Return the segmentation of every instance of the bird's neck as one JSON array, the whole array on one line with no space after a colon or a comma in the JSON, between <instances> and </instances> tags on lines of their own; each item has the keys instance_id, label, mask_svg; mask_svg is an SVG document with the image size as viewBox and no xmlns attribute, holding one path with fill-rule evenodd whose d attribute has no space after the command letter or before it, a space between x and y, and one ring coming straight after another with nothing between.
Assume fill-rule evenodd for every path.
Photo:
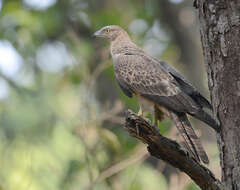
<instances>
[{"instance_id":1,"label":"bird's neck","mask_svg":"<svg viewBox=\"0 0 240 190\"><path fill-rule=\"evenodd\" d=\"M117 38L112 41L111 42L110 49L111 47L111 53L112 57L118 55L116 54L128 53L126 52L130 49L128 48L137 48L137 46L133 43L128 35L122 34L124 35L119 35Z\"/></svg>"}]
</instances>

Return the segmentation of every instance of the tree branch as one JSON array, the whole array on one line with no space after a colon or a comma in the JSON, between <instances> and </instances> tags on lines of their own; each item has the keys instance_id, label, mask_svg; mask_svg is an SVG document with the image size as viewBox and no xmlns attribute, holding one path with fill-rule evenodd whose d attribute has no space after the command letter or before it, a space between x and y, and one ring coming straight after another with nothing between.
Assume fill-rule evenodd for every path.
<instances>
[{"instance_id":1,"label":"tree branch","mask_svg":"<svg viewBox=\"0 0 240 190\"><path fill-rule=\"evenodd\" d=\"M222 190L223 188L221 182L215 178L214 174L207 168L199 163L186 152L182 148L178 143L163 136L159 133L158 129L150 125L146 120L132 112L130 109L126 113L126 119L124 129L128 131L132 135L140 140L144 143L148 144L147 148L149 153L156 158L161 159L165 161L174 167L179 169L183 172L187 174L201 189L208 190Z\"/></svg>"}]
</instances>

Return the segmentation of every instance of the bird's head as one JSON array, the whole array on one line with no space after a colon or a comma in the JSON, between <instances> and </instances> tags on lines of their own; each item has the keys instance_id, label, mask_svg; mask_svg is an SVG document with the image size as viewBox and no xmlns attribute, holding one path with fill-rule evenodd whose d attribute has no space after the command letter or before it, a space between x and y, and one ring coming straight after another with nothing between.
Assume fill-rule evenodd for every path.
<instances>
[{"instance_id":1,"label":"bird's head","mask_svg":"<svg viewBox=\"0 0 240 190\"><path fill-rule=\"evenodd\" d=\"M127 36L128 38L128 34L119 26L115 25L109 25L111 26L106 26L97 31L92 35L95 37L101 37L109 40L110 41L114 41L117 37L122 36Z\"/></svg>"}]
</instances>

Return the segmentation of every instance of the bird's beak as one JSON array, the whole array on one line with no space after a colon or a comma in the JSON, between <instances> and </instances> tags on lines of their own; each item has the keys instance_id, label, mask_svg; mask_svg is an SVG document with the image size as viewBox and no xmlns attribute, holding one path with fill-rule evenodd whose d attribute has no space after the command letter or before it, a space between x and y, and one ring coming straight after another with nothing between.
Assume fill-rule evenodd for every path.
<instances>
[{"instance_id":1,"label":"bird's beak","mask_svg":"<svg viewBox=\"0 0 240 190\"><path fill-rule=\"evenodd\" d=\"M99 30L95 32L92 36L92 37L96 38L97 37L101 37L101 30Z\"/></svg>"}]
</instances>

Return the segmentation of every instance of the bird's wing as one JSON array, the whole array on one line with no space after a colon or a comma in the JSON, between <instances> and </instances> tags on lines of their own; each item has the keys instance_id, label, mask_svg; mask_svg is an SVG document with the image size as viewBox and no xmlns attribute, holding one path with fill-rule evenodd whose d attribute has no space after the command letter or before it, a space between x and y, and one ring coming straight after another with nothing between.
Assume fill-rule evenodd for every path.
<instances>
[{"instance_id":1,"label":"bird's wing","mask_svg":"<svg viewBox=\"0 0 240 190\"><path fill-rule=\"evenodd\" d=\"M183 92L178 83L170 73L157 62L149 56L143 54L139 55L133 54L127 53L129 54L119 54L114 60L114 68L117 80L123 86L130 91L138 94L146 98L167 108L176 112L185 112L194 114L200 108L194 100L184 92Z\"/></svg>"},{"instance_id":2,"label":"bird's wing","mask_svg":"<svg viewBox=\"0 0 240 190\"><path fill-rule=\"evenodd\" d=\"M195 133L186 115L187 114L176 114L172 112L170 112L170 116L173 121L174 121L177 128L180 134L186 143L186 146L187 148L198 162L200 159L204 162L202 163L208 164L209 162L208 156L207 155L199 139Z\"/></svg>"},{"instance_id":3,"label":"bird's wing","mask_svg":"<svg viewBox=\"0 0 240 190\"><path fill-rule=\"evenodd\" d=\"M182 91L177 82L172 75L158 64L155 60L150 57L146 55L132 54L129 53L125 54L119 54L114 60L114 66L116 77L119 83L132 92L153 101L156 105L160 105L166 107L169 111L171 113L170 116L174 120L179 131L188 146L188 148L192 153L198 162L201 159L204 163L208 163L208 158L198 138L193 130L190 123L187 118L185 113L193 113L201 109L194 101L192 98Z\"/></svg>"},{"instance_id":4,"label":"bird's wing","mask_svg":"<svg viewBox=\"0 0 240 190\"><path fill-rule=\"evenodd\" d=\"M181 89L195 100L201 107L205 107L211 109L212 111L212 106L206 98L202 96L200 92L198 92L196 88L182 75L172 67L166 63L161 61L155 60L170 73L178 83Z\"/></svg>"},{"instance_id":5,"label":"bird's wing","mask_svg":"<svg viewBox=\"0 0 240 190\"><path fill-rule=\"evenodd\" d=\"M133 93L129 87L125 84L126 83L121 80L119 80L117 81L120 87L126 96L130 97L131 98L132 97L132 93Z\"/></svg>"}]
</instances>

